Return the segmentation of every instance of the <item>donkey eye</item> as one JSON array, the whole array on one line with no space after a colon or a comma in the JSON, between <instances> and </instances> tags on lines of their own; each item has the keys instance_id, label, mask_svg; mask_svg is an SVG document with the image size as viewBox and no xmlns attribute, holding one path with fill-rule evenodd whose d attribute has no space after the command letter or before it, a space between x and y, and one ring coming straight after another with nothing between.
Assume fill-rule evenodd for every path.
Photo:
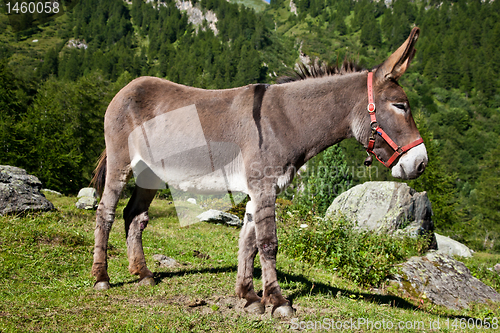
<instances>
[{"instance_id":1,"label":"donkey eye","mask_svg":"<svg viewBox=\"0 0 500 333\"><path fill-rule=\"evenodd\" d=\"M397 103L392 105L399 109L404 111L406 110L406 106L405 104Z\"/></svg>"}]
</instances>

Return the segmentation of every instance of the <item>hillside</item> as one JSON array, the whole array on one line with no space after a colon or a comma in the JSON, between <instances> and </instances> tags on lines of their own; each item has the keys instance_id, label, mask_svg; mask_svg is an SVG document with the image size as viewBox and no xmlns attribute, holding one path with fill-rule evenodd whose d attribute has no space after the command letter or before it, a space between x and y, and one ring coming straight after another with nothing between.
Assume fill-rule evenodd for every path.
<instances>
[{"instance_id":1,"label":"hillside","mask_svg":"<svg viewBox=\"0 0 500 333\"><path fill-rule=\"evenodd\" d=\"M262 7L260 0L242 2L242 6L222 0L191 1L193 6L206 18L210 10L211 23L192 24L185 9L179 10L179 4L172 0L151 3L135 0L129 3L118 0L106 1L87 0L66 3L60 15L46 18L36 17L23 21L26 29L14 29L10 16L0 15L0 106L2 110L0 144L3 148L0 163L20 166L37 175L47 187L73 194L81 187L88 185L95 161L104 147L102 121L106 106L117 91L136 76L151 75L202 88L228 88L257 82L274 83L276 77L288 73L302 53L313 59L317 57L333 64L349 57L368 69L377 65L406 38L412 26L419 26L422 32L416 57L401 83L409 97L413 112L429 152L430 163L425 175L409 184L419 190L427 190L433 204L436 229L479 250L500 252L500 176L498 164L500 133L500 81L493 71L500 66L500 5L498 1L419 1L398 0L387 6L383 2L340 0L303 0L294 2L290 11L290 1L276 0ZM388 170L377 162L369 170L362 166L366 153L357 142L346 141L341 144L354 184L366 181L391 179Z\"/></svg>"}]
</instances>

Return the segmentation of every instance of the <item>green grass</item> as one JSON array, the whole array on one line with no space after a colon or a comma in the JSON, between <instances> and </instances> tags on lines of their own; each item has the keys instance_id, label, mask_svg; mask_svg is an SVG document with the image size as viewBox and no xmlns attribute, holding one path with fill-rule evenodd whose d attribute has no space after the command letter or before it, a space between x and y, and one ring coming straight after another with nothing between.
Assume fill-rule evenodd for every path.
<instances>
[{"instance_id":1,"label":"green grass","mask_svg":"<svg viewBox=\"0 0 500 333\"><path fill-rule=\"evenodd\" d=\"M270 5L263 0L231 0L230 2L239 4L243 4L245 6L249 8L253 8L256 12L260 12Z\"/></svg>"},{"instance_id":2,"label":"green grass","mask_svg":"<svg viewBox=\"0 0 500 333\"><path fill-rule=\"evenodd\" d=\"M53 212L21 216L0 216L0 332L26 332L31 331L54 332L205 332L209 331L228 332L288 332L295 322L271 318L269 307L264 316L248 315L243 310L244 301L237 299L233 291L236 278L238 228L202 223L180 228L172 204L165 200L155 200L150 211L151 220L143 235L146 258L157 282L155 287L138 287L136 277L128 274L123 222L121 215L125 202L120 202L116 221L110 236L109 267L112 288L104 293L92 289L94 281L90 274L92 262L94 219L95 212L78 210L73 206L77 198L48 196L58 209ZM451 324L456 317L475 318L500 317L498 306L478 305L468 310L454 311L414 300L388 295L378 295L380 291L365 289L317 266L310 266L279 253L278 258L278 278L284 293L292 300L300 321L341 321L360 318L375 321L384 319L395 322L422 321L427 324L438 319L442 323L449 319ZM154 266L152 256L159 253L172 257L183 265L170 269L161 269ZM194 249L209 255L211 259L205 260L193 256ZM261 289L260 271L257 259L256 264L256 288ZM206 305L189 307L195 300L204 300ZM371 331L365 328L353 331Z\"/></svg>"}]
</instances>

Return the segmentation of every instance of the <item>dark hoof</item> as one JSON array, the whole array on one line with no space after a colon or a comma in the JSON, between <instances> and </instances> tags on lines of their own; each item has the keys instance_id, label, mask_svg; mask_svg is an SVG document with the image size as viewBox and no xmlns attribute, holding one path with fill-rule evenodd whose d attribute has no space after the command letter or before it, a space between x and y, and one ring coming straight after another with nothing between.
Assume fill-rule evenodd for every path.
<instances>
[{"instance_id":1,"label":"dark hoof","mask_svg":"<svg viewBox=\"0 0 500 333\"><path fill-rule=\"evenodd\" d=\"M107 290L111 288L110 283L107 281L99 281L101 282L96 282L94 286L94 289L100 291Z\"/></svg>"},{"instance_id":2,"label":"dark hoof","mask_svg":"<svg viewBox=\"0 0 500 333\"><path fill-rule=\"evenodd\" d=\"M273 313L273 317L278 318L290 318L294 316L295 315L295 311L290 305L286 304L287 305L283 305L276 308Z\"/></svg>"},{"instance_id":3,"label":"dark hoof","mask_svg":"<svg viewBox=\"0 0 500 333\"><path fill-rule=\"evenodd\" d=\"M265 313L265 305L259 301L252 303L246 307L245 306L245 311L250 314L256 314L260 315Z\"/></svg>"},{"instance_id":4,"label":"dark hoof","mask_svg":"<svg viewBox=\"0 0 500 333\"><path fill-rule=\"evenodd\" d=\"M139 281L138 285L141 286L155 286L156 284L153 278L151 277L146 277Z\"/></svg>"}]
</instances>

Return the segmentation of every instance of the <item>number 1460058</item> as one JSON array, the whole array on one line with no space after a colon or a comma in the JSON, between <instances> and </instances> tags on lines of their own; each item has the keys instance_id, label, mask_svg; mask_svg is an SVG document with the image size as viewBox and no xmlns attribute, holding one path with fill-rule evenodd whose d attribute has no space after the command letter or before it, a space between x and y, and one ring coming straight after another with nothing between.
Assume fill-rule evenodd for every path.
<instances>
[{"instance_id":1,"label":"number 1460058","mask_svg":"<svg viewBox=\"0 0 500 333\"><path fill-rule=\"evenodd\" d=\"M59 13L60 8L59 3L55 1L53 2L37 2L31 1L33 2L7 2L6 4L7 10L7 14L24 14L28 13L32 14L36 13L40 14L42 13L51 14L55 14Z\"/></svg>"}]
</instances>

